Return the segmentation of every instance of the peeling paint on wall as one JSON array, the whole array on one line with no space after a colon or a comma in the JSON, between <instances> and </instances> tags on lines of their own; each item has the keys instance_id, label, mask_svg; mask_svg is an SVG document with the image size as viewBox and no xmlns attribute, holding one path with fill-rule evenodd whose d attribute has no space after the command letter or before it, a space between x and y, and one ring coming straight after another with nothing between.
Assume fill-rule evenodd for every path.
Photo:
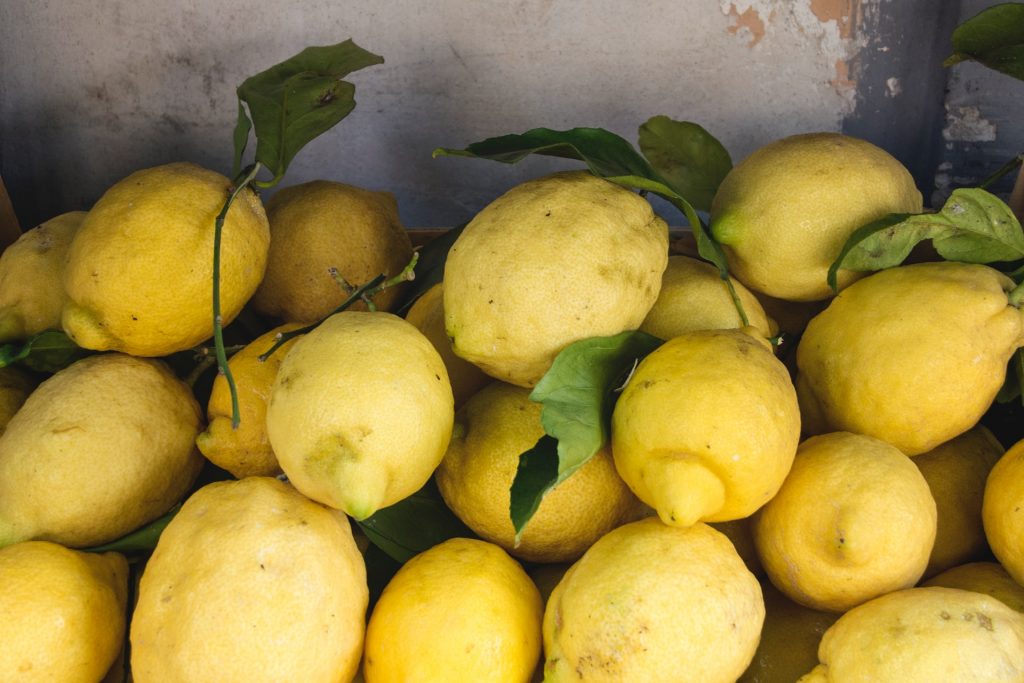
<instances>
[{"instance_id":1,"label":"peeling paint on wall","mask_svg":"<svg viewBox=\"0 0 1024 683\"><path fill-rule=\"evenodd\" d=\"M988 142L995 141L997 129L995 125L981 116L979 109L974 106L964 106L952 107L946 106L946 125L941 133L946 141L967 142Z\"/></svg>"},{"instance_id":2,"label":"peeling paint on wall","mask_svg":"<svg viewBox=\"0 0 1024 683\"><path fill-rule=\"evenodd\" d=\"M765 34L765 24L757 10L753 7L748 7L741 13L734 4L731 4L726 13L731 20L728 29L729 33L736 35L747 42L748 47L753 47L762 40Z\"/></svg>"}]
</instances>

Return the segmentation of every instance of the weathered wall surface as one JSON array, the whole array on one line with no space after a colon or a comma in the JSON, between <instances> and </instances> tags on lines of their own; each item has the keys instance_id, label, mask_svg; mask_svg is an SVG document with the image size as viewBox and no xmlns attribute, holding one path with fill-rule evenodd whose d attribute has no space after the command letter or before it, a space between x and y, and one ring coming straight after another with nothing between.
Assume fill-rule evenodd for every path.
<instances>
[{"instance_id":1,"label":"weathered wall surface","mask_svg":"<svg viewBox=\"0 0 1024 683\"><path fill-rule=\"evenodd\" d=\"M637 125L656 113L699 122L722 140L736 161L764 143L788 134L816 130L844 130L881 144L910 166L928 197L945 147L937 143L943 124L943 88L947 74L940 67L954 22L978 3L929 0L666 0L627 2L607 0L426 1L380 0L370 3L288 0L275 3L132 0L6 0L0 4L0 170L24 222L33 223L68 209L87 208L109 184L135 169L186 158L227 173L230 168L235 86L245 77L312 44L334 43L349 37L386 58L386 64L353 74L359 106L340 126L302 152L289 172L287 184L323 177L396 193L407 226L456 225L517 181L566 164L534 159L513 168L464 159L430 159L435 146L459 146L484 137L536 127L602 126L635 141ZM976 102L967 82L951 104L954 118L980 132L984 125L964 119L956 107L978 107L979 117L999 129L1011 126L985 104ZM953 140L956 163L966 162L972 150Z\"/></svg>"}]
</instances>

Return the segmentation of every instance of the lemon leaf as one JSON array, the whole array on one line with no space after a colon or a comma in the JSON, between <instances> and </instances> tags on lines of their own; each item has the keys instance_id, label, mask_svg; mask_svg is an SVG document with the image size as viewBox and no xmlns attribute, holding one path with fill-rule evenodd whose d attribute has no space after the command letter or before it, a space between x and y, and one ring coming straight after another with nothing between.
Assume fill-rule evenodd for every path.
<instances>
[{"instance_id":1,"label":"lemon leaf","mask_svg":"<svg viewBox=\"0 0 1024 683\"><path fill-rule=\"evenodd\" d=\"M57 330L47 330L36 335L21 344L6 344L0 347L0 368L19 363L35 371L46 373L54 373L94 352L82 348L75 344L65 332Z\"/></svg>"},{"instance_id":2,"label":"lemon leaf","mask_svg":"<svg viewBox=\"0 0 1024 683\"><path fill-rule=\"evenodd\" d=\"M436 284L442 282L447 255L450 249L464 229L467 224L464 223L447 231L441 235L431 240L419 250L419 258L415 271L415 278L406 289L405 299L396 310L396 314L403 315L409 310L419 297Z\"/></svg>"},{"instance_id":3,"label":"lemon leaf","mask_svg":"<svg viewBox=\"0 0 1024 683\"><path fill-rule=\"evenodd\" d=\"M395 561L403 563L420 553L444 541L454 537L477 538L448 508L432 480L419 491L391 506L379 510L368 518L357 522L370 541Z\"/></svg>"},{"instance_id":4,"label":"lemon leaf","mask_svg":"<svg viewBox=\"0 0 1024 683\"><path fill-rule=\"evenodd\" d=\"M1022 393L1022 387L1024 387L1024 349L1017 349L1011 358L1006 376L1006 380L997 395L995 400L999 403L1008 403L1019 398L1024 404L1024 393Z\"/></svg>"},{"instance_id":5,"label":"lemon leaf","mask_svg":"<svg viewBox=\"0 0 1024 683\"><path fill-rule=\"evenodd\" d=\"M245 125L241 115L241 102L248 106L257 141L256 160L274 174L274 179L262 185L272 185L282 177L293 158L308 142L330 129L348 115L355 106L355 85L341 79L353 72L383 62L383 58L365 50L349 39L337 45L308 47L293 57L247 79L236 89L240 105L240 117L235 132L235 156L239 167L245 139L240 134Z\"/></svg>"},{"instance_id":6,"label":"lemon leaf","mask_svg":"<svg viewBox=\"0 0 1024 683\"><path fill-rule=\"evenodd\" d=\"M667 182L676 191L687 198L699 210L708 211L717 189L732 167L731 157L723 145L705 129L696 123L675 120L662 115L653 117L640 126L638 143L641 151L651 165Z\"/></svg>"},{"instance_id":7,"label":"lemon leaf","mask_svg":"<svg viewBox=\"0 0 1024 683\"><path fill-rule=\"evenodd\" d=\"M613 336L588 338L569 345L557 355L551 367L530 394L530 399L542 404L541 421L547 436L541 438L535 446L521 455L515 478L511 487L510 514L518 539L546 493L584 464L608 442L610 417L617 396L616 390L629 374L637 360L644 357L660 345L663 341L640 331L628 331Z\"/></svg>"},{"instance_id":8,"label":"lemon leaf","mask_svg":"<svg viewBox=\"0 0 1024 683\"><path fill-rule=\"evenodd\" d=\"M1024 231L1010 208L996 196L980 188L962 188L954 191L938 214L892 214L861 227L852 234L829 269L828 285L837 291L837 272L842 268L858 271L873 271L900 265L915 246L925 240L931 240L933 247L945 260L984 264L1015 261L1024 258Z\"/></svg>"},{"instance_id":9,"label":"lemon leaf","mask_svg":"<svg viewBox=\"0 0 1024 683\"><path fill-rule=\"evenodd\" d=\"M85 549L88 552L100 553L105 552L116 552L125 553L150 551L154 549L163 531L181 508L181 504L177 504L162 516L137 530L109 543Z\"/></svg>"},{"instance_id":10,"label":"lemon leaf","mask_svg":"<svg viewBox=\"0 0 1024 683\"><path fill-rule=\"evenodd\" d=\"M240 99L238 105L238 113L236 125L233 133L234 151L232 178L236 178L241 174L242 168L242 162L248 142L249 134L252 128L252 124Z\"/></svg>"},{"instance_id":11,"label":"lemon leaf","mask_svg":"<svg viewBox=\"0 0 1024 683\"><path fill-rule=\"evenodd\" d=\"M1004 3L987 8L964 22L954 30L951 40L954 53L943 62L948 67L965 60L973 60L1002 73L1024 80L1024 3Z\"/></svg>"}]
</instances>

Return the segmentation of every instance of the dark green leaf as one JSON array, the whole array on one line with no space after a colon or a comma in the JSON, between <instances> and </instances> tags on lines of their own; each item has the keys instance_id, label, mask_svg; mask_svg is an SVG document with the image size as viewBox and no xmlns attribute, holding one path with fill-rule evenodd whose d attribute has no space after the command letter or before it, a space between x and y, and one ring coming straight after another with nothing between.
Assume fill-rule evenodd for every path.
<instances>
[{"instance_id":1,"label":"dark green leaf","mask_svg":"<svg viewBox=\"0 0 1024 683\"><path fill-rule=\"evenodd\" d=\"M378 511L358 524L371 542L396 561L403 563L412 557L450 538L476 536L448 509L432 480L419 491L391 506Z\"/></svg>"},{"instance_id":2,"label":"dark green leaf","mask_svg":"<svg viewBox=\"0 0 1024 683\"><path fill-rule=\"evenodd\" d=\"M150 551L154 549L163 531L181 508L180 504L175 506L164 515L135 531L121 538L110 543L86 549L89 552L115 552L126 553Z\"/></svg>"},{"instance_id":3,"label":"dark green leaf","mask_svg":"<svg viewBox=\"0 0 1024 683\"><path fill-rule=\"evenodd\" d=\"M836 289L836 274L840 268L859 271L873 271L895 266L903 262L918 243L929 238L938 254L947 260L974 263L986 263L1014 261L1024 258L1024 232L1010 208L996 196L980 188L962 188L954 191L940 212L935 214L894 214L859 228L849 238L828 273L829 286Z\"/></svg>"},{"instance_id":4,"label":"dark green leaf","mask_svg":"<svg viewBox=\"0 0 1024 683\"><path fill-rule=\"evenodd\" d=\"M953 53L943 64L947 67L968 59L977 61L999 72L1024 80L1024 3L1004 3L987 8L963 23L954 30L952 37Z\"/></svg>"},{"instance_id":5,"label":"dark green leaf","mask_svg":"<svg viewBox=\"0 0 1024 683\"><path fill-rule=\"evenodd\" d=\"M241 174L243 158L252 124L240 99L238 105L238 115L236 124L233 135L234 151L232 178L236 178Z\"/></svg>"},{"instance_id":6,"label":"dark green leaf","mask_svg":"<svg viewBox=\"0 0 1024 683\"><path fill-rule=\"evenodd\" d=\"M0 368L18 362L36 371L46 373L54 373L66 367L72 363L93 353L76 345L64 332L57 330L47 330L32 337L21 344L6 344L0 347Z\"/></svg>"},{"instance_id":7,"label":"dark green leaf","mask_svg":"<svg viewBox=\"0 0 1024 683\"><path fill-rule=\"evenodd\" d=\"M711 202L719 186L732 167L731 157L723 145L705 129L696 123L673 120L666 116L655 116L639 127L639 146L644 156L670 187L690 201L698 210L710 211Z\"/></svg>"},{"instance_id":8,"label":"dark green leaf","mask_svg":"<svg viewBox=\"0 0 1024 683\"><path fill-rule=\"evenodd\" d=\"M1008 368L1005 381L1003 386L997 394L996 399L997 403L1007 403L1021 397L1024 404L1024 393L1022 393L1022 387L1024 387L1024 349L1018 349L1011 358Z\"/></svg>"},{"instance_id":9,"label":"dark green leaf","mask_svg":"<svg viewBox=\"0 0 1024 683\"><path fill-rule=\"evenodd\" d=\"M663 341L640 331L627 331L614 336L589 338L570 344L559 353L551 367L531 393L530 399L542 404L541 422L547 435L557 442L557 467L551 463L551 441L542 438L535 447L521 456L519 466L511 490L510 514L518 537L548 490L567 478L603 447L609 440L609 421L616 397L616 391L631 371L635 363L659 346Z\"/></svg>"},{"instance_id":10,"label":"dark green leaf","mask_svg":"<svg viewBox=\"0 0 1024 683\"><path fill-rule=\"evenodd\" d=\"M417 299L436 284L443 281L444 270L448 252L466 226L464 223L431 240L420 249L418 262L415 271L415 278L407 289L404 302L397 309L398 315L404 315Z\"/></svg>"},{"instance_id":11,"label":"dark green leaf","mask_svg":"<svg viewBox=\"0 0 1024 683\"><path fill-rule=\"evenodd\" d=\"M354 71L383 62L383 58L367 51L348 40L336 45L309 47L293 57L244 81L237 91L239 100L247 103L257 138L256 160L274 173L274 179L265 185L273 184L283 175L294 156L309 142L341 121L355 106L354 85L341 79ZM236 156L239 131L236 126Z\"/></svg>"}]
</instances>

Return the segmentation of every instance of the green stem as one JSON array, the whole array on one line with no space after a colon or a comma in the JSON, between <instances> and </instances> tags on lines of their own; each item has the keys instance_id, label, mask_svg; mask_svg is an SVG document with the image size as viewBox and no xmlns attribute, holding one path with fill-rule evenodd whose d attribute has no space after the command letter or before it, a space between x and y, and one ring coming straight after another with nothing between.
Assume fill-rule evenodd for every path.
<instances>
[{"instance_id":1,"label":"green stem","mask_svg":"<svg viewBox=\"0 0 1024 683\"><path fill-rule=\"evenodd\" d=\"M1008 300L1011 305L1020 309L1022 302L1024 299L1024 283L1022 283L1017 285L1014 289L1009 292L1008 296Z\"/></svg>"},{"instance_id":2,"label":"green stem","mask_svg":"<svg viewBox=\"0 0 1024 683\"><path fill-rule=\"evenodd\" d=\"M269 350L257 358L262 362L266 361L273 353L290 340L313 330L329 317L345 310L359 300L371 298L381 291L402 282L414 280L415 274L415 267L418 261L419 255L418 251L414 251L412 258L400 273L388 279L382 274L377 276L368 282L351 290L348 297L335 309L322 320L304 327L277 335L275 342Z\"/></svg>"},{"instance_id":3,"label":"green stem","mask_svg":"<svg viewBox=\"0 0 1024 683\"><path fill-rule=\"evenodd\" d=\"M1024 152L1014 157L981 182L978 187L982 189L986 189L1006 175L1014 170L1024 164Z\"/></svg>"},{"instance_id":4,"label":"green stem","mask_svg":"<svg viewBox=\"0 0 1024 683\"><path fill-rule=\"evenodd\" d=\"M231 397L232 409L232 429L237 429L240 423L240 411L237 388L228 365L223 336L223 320L220 303L220 269L221 241L224 223L230 207L239 193L253 181L261 167L260 162L255 162L243 178L230 193L221 211L215 220L213 267L213 308L214 340L218 370L226 379Z\"/></svg>"}]
</instances>

